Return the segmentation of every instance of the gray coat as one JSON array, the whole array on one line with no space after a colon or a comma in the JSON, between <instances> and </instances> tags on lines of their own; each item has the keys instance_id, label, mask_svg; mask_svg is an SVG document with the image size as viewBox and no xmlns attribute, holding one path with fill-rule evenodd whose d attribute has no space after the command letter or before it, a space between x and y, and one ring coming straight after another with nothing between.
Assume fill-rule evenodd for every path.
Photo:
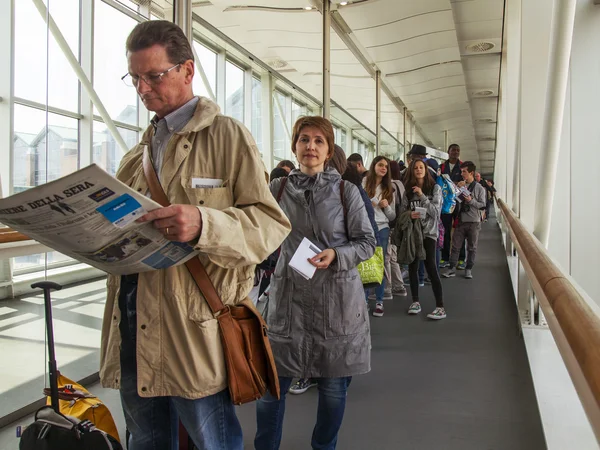
<instances>
[{"instance_id":1,"label":"gray coat","mask_svg":"<svg viewBox=\"0 0 600 450\"><path fill-rule=\"evenodd\" d=\"M291 171L279 204L292 224L292 231L283 243L275 272L271 279L268 308L265 319L269 328L269 337L280 377L321 377L334 378L367 373L370 369L370 329L363 288L356 266L374 254L376 243L363 201L357 187L345 181L344 201L347 209L347 235L340 193L340 175L332 168L311 178L297 170ZM287 265L305 236L322 250L333 248L338 256L329 269L317 270L312 280L306 280ZM277 197L282 180L278 178L271 183L271 192Z\"/></svg>"}]
</instances>

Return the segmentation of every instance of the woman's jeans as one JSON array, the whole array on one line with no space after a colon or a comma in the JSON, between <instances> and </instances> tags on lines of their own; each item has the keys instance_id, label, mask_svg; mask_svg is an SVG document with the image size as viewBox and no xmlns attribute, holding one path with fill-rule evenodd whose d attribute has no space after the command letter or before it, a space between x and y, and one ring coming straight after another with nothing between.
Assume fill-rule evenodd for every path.
<instances>
[{"instance_id":1,"label":"woman's jeans","mask_svg":"<svg viewBox=\"0 0 600 450\"><path fill-rule=\"evenodd\" d=\"M311 444L312 450L334 450L337 444L338 432L341 426L345 409L347 389L350 384L352 377L344 377L340 378L312 378L318 385L319 396L316 423L312 436ZM278 450L281 444L283 423L286 403L286 396L293 379L289 377L279 377L281 396L280 400L275 399L268 391L256 404L257 422L257 430L254 442L255 450Z\"/></svg>"},{"instance_id":2,"label":"woman's jeans","mask_svg":"<svg viewBox=\"0 0 600 450\"><path fill-rule=\"evenodd\" d=\"M119 306L122 312L120 327L122 341L120 357L121 365L121 381L120 392L127 429L131 433L128 444L129 450L178 450L178 425L180 419L197 448L203 450L243 450L242 430L237 418L234 407L227 389L215 394L199 399L190 399L179 397L142 397L138 394L136 352L136 316L137 274L121 276L121 289L119 297Z\"/></svg>"},{"instance_id":3,"label":"woman's jeans","mask_svg":"<svg viewBox=\"0 0 600 450\"><path fill-rule=\"evenodd\" d=\"M430 238L424 238L424 246L426 254L425 267L431 281L436 303L436 307L444 307L442 286L437 265L436 264L436 252L437 240ZM418 269L420 262L418 259L409 265L409 273L411 292L413 302L419 302L419 292Z\"/></svg>"},{"instance_id":4,"label":"woman's jeans","mask_svg":"<svg viewBox=\"0 0 600 450\"><path fill-rule=\"evenodd\" d=\"M380 229L378 233L378 238L382 248L384 257L384 259L387 254L389 240L390 228L386 227L387 228ZM377 303L383 303L383 299L386 279L384 275L381 285L375 289ZM368 297L370 293L370 289L365 289L365 295L368 303Z\"/></svg>"}]
</instances>

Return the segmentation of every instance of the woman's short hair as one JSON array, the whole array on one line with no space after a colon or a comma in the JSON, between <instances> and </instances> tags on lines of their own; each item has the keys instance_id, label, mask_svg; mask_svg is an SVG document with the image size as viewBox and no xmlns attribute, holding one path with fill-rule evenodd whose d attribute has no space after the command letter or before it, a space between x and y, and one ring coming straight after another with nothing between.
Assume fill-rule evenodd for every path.
<instances>
[{"instance_id":1,"label":"woman's short hair","mask_svg":"<svg viewBox=\"0 0 600 450\"><path fill-rule=\"evenodd\" d=\"M334 153L335 143L333 126L329 120L319 116L303 116L298 118L293 127L291 148L294 155L296 151L296 144L300 136L301 130L306 127L313 127L319 129L322 133L328 145L328 159L330 159Z\"/></svg>"}]
</instances>

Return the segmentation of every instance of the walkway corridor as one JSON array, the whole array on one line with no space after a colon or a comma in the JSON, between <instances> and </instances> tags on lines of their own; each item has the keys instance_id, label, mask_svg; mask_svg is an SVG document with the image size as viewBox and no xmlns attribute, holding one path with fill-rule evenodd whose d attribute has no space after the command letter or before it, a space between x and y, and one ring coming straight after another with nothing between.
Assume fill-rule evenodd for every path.
<instances>
[{"instance_id":1,"label":"walkway corridor","mask_svg":"<svg viewBox=\"0 0 600 450\"><path fill-rule=\"evenodd\" d=\"M372 371L367 375L355 377L349 390L346 414L337 446L341 450L431 450L436 449L455 450L538 450L546 447L524 344L519 335L518 317L499 228L494 220L483 224L473 281L462 278L462 271L456 279L442 279L448 319L437 322L429 321L425 315L435 307L430 286L426 285L421 296L423 312L416 317L405 314L411 301L404 296L385 303L385 317L371 318L372 344ZM282 450L306 450L309 446L317 405L317 389L313 388L301 396L288 395L282 446ZM246 448L251 449L255 426L254 405L244 405L239 412L245 434Z\"/></svg>"}]
</instances>

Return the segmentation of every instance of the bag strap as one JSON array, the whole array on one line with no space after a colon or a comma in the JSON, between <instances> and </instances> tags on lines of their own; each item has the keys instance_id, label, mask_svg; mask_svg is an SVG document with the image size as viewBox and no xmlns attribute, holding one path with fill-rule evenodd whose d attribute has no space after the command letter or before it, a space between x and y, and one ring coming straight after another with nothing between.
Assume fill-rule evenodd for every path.
<instances>
[{"instance_id":1,"label":"bag strap","mask_svg":"<svg viewBox=\"0 0 600 450\"><path fill-rule=\"evenodd\" d=\"M288 179L287 177L283 177L282 180L278 194L276 200L278 204L279 204L285 189Z\"/></svg>"},{"instance_id":2,"label":"bag strap","mask_svg":"<svg viewBox=\"0 0 600 450\"><path fill-rule=\"evenodd\" d=\"M197 257L193 257L185 263L187 268L199 289L205 298L214 316L215 314L227 308L222 302L218 295L214 286L207 273L205 268L201 262ZM148 146L144 146L143 161L143 168L145 177L153 200L157 202L164 207L171 205L159 181L151 159Z\"/></svg>"},{"instance_id":3,"label":"bag strap","mask_svg":"<svg viewBox=\"0 0 600 450\"><path fill-rule=\"evenodd\" d=\"M340 196L343 209L344 223L345 228L348 239L350 239L350 236L348 230L347 218L348 214L347 213L347 209L344 198L344 193L345 181L341 179L340 184Z\"/></svg>"}]
</instances>

